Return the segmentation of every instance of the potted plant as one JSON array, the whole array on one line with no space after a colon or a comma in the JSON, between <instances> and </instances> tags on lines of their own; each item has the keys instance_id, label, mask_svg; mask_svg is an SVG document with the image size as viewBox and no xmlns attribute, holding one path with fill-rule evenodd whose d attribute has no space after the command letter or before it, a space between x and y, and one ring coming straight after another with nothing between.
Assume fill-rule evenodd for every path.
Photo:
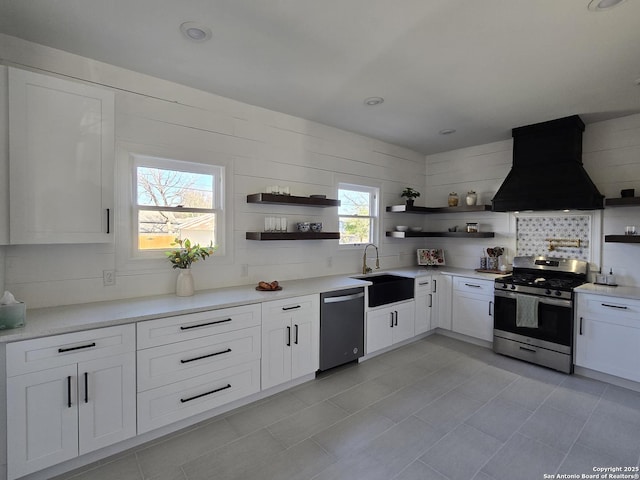
<instances>
[{"instance_id":1,"label":"potted plant","mask_svg":"<svg viewBox=\"0 0 640 480\"><path fill-rule=\"evenodd\" d=\"M198 244L192 244L188 238L183 239L175 238L171 245L176 245L179 247L165 253L172 264L174 269L181 269L177 279L176 292L176 296L190 296L194 294L194 286L193 279L190 268L193 263L201 259L204 260L215 252L215 248L211 245L208 247L202 247Z\"/></svg>"},{"instance_id":2,"label":"potted plant","mask_svg":"<svg viewBox=\"0 0 640 480\"><path fill-rule=\"evenodd\" d=\"M410 187L406 187L401 194L401 197L406 197L406 205L411 206L414 204L414 199L420 197L421 193L417 191Z\"/></svg>"}]
</instances>

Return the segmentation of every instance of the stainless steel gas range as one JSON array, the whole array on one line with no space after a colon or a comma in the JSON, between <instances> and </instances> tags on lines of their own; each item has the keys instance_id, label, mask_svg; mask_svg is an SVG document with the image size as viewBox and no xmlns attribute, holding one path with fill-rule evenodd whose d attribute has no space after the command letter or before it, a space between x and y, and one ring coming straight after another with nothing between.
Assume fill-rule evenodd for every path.
<instances>
[{"instance_id":1,"label":"stainless steel gas range","mask_svg":"<svg viewBox=\"0 0 640 480\"><path fill-rule=\"evenodd\" d=\"M495 352L568 373L573 371L572 351L573 347L574 300L574 289L587 281L588 265L586 261L538 256L514 257L512 275L496 279L494 289L495 304L494 319L494 337L493 348Z\"/></svg>"}]
</instances>

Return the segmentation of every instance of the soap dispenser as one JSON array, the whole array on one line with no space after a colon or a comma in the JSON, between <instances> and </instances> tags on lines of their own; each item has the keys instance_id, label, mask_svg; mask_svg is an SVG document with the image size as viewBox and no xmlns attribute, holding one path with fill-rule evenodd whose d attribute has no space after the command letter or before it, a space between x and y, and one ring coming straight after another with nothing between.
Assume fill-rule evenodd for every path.
<instances>
[{"instance_id":1,"label":"soap dispenser","mask_svg":"<svg viewBox=\"0 0 640 480\"><path fill-rule=\"evenodd\" d=\"M617 286L617 284L615 276L612 271L612 268L610 268L610 271L608 276L607 277L607 285L612 286Z\"/></svg>"}]
</instances>

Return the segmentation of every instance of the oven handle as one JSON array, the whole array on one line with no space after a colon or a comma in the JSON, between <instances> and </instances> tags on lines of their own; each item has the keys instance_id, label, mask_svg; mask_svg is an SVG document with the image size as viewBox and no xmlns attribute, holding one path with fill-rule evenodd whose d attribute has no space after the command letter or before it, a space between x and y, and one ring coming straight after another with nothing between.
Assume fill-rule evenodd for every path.
<instances>
[{"instance_id":1,"label":"oven handle","mask_svg":"<svg viewBox=\"0 0 640 480\"><path fill-rule=\"evenodd\" d=\"M539 303L544 304L570 308L572 307L572 301L570 300L558 299L546 297L539 297ZM501 290L497 290L493 293L495 297L501 297L516 300L518 294L514 292L506 292ZM531 295L525 294L519 294L524 295L530 296Z\"/></svg>"}]
</instances>

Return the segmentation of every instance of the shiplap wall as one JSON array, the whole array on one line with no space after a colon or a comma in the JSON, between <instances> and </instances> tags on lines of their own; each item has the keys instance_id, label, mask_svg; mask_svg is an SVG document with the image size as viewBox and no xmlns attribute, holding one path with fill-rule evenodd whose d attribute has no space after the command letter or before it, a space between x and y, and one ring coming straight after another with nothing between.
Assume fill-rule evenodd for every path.
<instances>
[{"instance_id":1,"label":"shiplap wall","mask_svg":"<svg viewBox=\"0 0 640 480\"><path fill-rule=\"evenodd\" d=\"M512 160L512 141L503 141L427 156L427 173L426 206L445 206L449 192L455 191L463 198L467 191L474 189L480 196L480 203L489 203L510 169ZM633 188L640 197L640 115L632 115L587 125L583 138L583 161L585 168L604 197L620 197L620 189ZM429 246L446 249L447 263L459 267L476 268L482 251L488 246L499 245L507 248L507 258L512 257L515 251L515 225L513 214L482 213L480 214L434 215L429 217L430 228L441 230L454 225L464 226L465 221L478 221L482 230L492 230L496 232L496 238L479 240L457 239L431 239ZM640 247L636 244L602 243L601 254L592 259L592 265L607 271L612 268L620 285L640 285ZM605 208L602 214L601 236L598 232L599 226L595 226L597 237L593 241L602 242L606 234L623 234L625 225L637 225L640 229L640 207ZM550 213L550 215L564 215L561 213Z\"/></svg>"},{"instance_id":2,"label":"shiplap wall","mask_svg":"<svg viewBox=\"0 0 640 480\"><path fill-rule=\"evenodd\" d=\"M198 263L193 270L198 289L256 283L260 280L280 280L358 272L362 263L362 247L341 248L336 241L288 241L262 242L245 240L245 231L263 230L265 215L287 216L290 225L300 220L323 221L326 231L336 231L337 209L246 204L246 194L264 191L269 184L288 185L296 195L324 194L335 199L337 182L344 181L380 186L382 206L401 202L400 193L406 185L423 191L425 183L424 155L370 138L249 105L6 36L0 36L0 57L3 61L90 81L113 88L116 94L117 197L120 207L116 212L119 230L129 227L123 219L129 196L127 152L152 152L160 156L196 158L205 163L225 163L227 167L227 255ZM146 262L130 261L123 240L112 245L50 245L5 247L6 265L5 286L32 308L175 292L176 273L167 261ZM399 241L385 238L384 231L394 219L383 213L380 243L381 267L390 268L415 264L416 241ZM116 286L103 287L102 271L116 269Z\"/></svg>"}]
</instances>

